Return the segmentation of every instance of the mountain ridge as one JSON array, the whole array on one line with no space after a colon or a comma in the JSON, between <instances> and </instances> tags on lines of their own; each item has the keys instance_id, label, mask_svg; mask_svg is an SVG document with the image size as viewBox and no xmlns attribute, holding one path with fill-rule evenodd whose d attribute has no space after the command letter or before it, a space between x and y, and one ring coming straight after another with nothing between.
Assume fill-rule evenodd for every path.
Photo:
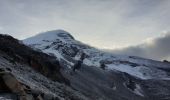
<instances>
[{"instance_id":1,"label":"mountain ridge","mask_svg":"<svg viewBox=\"0 0 170 100\"><path fill-rule=\"evenodd\" d=\"M0 85L5 85L11 90L7 94L1 86L0 90L3 94L0 93L0 98L5 98L14 100L18 100L15 94L16 93L11 91L23 91L24 97L27 100L36 100L36 98L41 98L45 100L169 100L170 98L170 73L170 64L168 63L151 60L137 57L131 56L116 55L101 51L95 48L89 46L74 39L70 37L69 33L58 33L56 37L52 34L48 34L49 30L46 34L50 38L45 38L40 34L36 37L29 38L28 42L20 41L10 36L4 35L0 35L0 74L0 79L2 79ZM74 66L79 60L83 52L85 54L83 62L79 67L79 69L73 70ZM20 89L11 88L11 84L9 84L9 80L16 80L14 84L19 84ZM10 78L9 79L5 78L7 74ZM8 82L5 84L2 82ZM31 39L34 38L34 41ZM48 40L52 38L52 40Z\"/></svg>"},{"instance_id":2,"label":"mountain ridge","mask_svg":"<svg viewBox=\"0 0 170 100\"><path fill-rule=\"evenodd\" d=\"M154 71L154 67L159 68L165 69L169 69L170 64L165 64L162 62L142 58L138 57L130 56L116 55L109 53L100 51L100 50L94 48L80 42L74 39L72 39L69 41L65 41L63 42L63 37L57 37L57 41L56 39L50 40L48 42L48 38L44 39L40 39L40 40L37 44L35 43L29 43L28 40L33 40L30 38L26 41L24 40L23 42L28 45L32 46L34 48L39 49L43 52L49 54L51 54L55 56L60 60L60 59L64 59L66 62L70 63L70 66L72 66L77 59L78 59L82 52L86 54L86 59L84 60L84 64L91 66L94 66L101 67L101 64L104 63L109 66L106 66L106 69L112 69L112 66L116 66L115 65L114 63L121 64L121 62L125 63L125 65L135 65L135 67L142 66L140 67L145 69L143 70L148 70L148 67L146 66L152 66ZM127 67L127 71L130 70L138 71L138 69L131 68L126 66L123 67ZM120 69L116 67L113 68L115 71L115 69L120 71L127 72L123 69ZM59 34L63 34L63 30L62 32L54 30L53 32ZM48 30L45 34L50 36L51 35L49 31ZM141 75L137 75L137 77L145 79ZM36 36L32 38L34 39L38 39L40 38ZM40 33L39 36L44 34L44 33ZM75 61L69 61L70 59L75 60ZM66 34L70 34L71 33L66 32ZM155 63L153 66L152 63ZM127 74L131 74L131 75L133 74L129 73ZM67 40L67 38L64 38L65 39ZM160 66L161 64L161 68ZM61 42L58 42L59 41Z\"/></svg>"}]
</instances>

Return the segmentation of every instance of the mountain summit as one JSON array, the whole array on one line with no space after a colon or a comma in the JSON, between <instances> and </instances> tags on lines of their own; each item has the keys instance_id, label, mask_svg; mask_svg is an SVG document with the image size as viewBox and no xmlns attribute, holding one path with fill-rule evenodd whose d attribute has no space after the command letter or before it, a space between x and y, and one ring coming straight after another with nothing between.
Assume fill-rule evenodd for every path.
<instances>
[{"instance_id":1,"label":"mountain summit","mask_svg":"<svg viewBox=\"0 0 170 100\"><path fill-rule=\"evenodd\" d=\"M40 33L37 35L32 37L25 40L24 39L24 43L29 44L39 43L44 41L48 42L46 41L53 41L57 39L59 39L63 42L69 41L70 40L74 40L73 36L72 36L67 32L63 30L51 30L53 31L49 31L41 33Z\"/></svg>"}]
</instances>

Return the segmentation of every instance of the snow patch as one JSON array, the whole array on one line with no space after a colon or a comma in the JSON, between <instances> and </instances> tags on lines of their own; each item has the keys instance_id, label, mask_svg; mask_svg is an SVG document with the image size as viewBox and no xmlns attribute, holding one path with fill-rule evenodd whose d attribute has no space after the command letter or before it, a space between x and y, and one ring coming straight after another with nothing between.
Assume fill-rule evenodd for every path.
<instances>
[{"instance_id":1,"label":"snow patch","mask_svg":"<svg viewBox=\"0 0 170 100\"><path fill-rule=\"evenodd\" d=\"M143 95L142 92L140 85L136 84L136 89L135 87L134 93L143 97L145 96Z\"/></svg>"},{"instance_id":2,"label":"snow patch","mask_svg":"<svg viewBox=\"0 0 170 100\"><path fill-rule=\"evenodd\" d=\"M128 74L133 76L144 80L151 79L164 79L168 78L167 74L164 72L160 70L154 68L150 68L143 66L141 66L133 67L129 65L120 64L114 65L116 64L109 64L105 65L108 67L106 69L110 70L114 70L122 72L128 73Z\"/></svg>"}]
</instances>

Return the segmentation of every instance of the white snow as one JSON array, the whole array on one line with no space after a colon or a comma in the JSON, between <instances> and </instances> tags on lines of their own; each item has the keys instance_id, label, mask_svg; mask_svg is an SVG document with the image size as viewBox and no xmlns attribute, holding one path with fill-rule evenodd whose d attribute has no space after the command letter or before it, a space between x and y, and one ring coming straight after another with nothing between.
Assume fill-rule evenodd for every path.
<instances>
[{"instance_id":1,"label":"white snow","mask_svg":"<svg viewBox=\"0 0 170 100\"><path fill-rule=\"evenodd\" d=\"M83 62L85 65L98 67L100 66L99 62L93 62L88 59L85 59Z\"/></svg>"},{"instance_id":2,"label":"white snow","mask_svg":"<svg viewBox=\"0 0 170 100\"><path fill-rule=\"evenodd\" d=\"M44 42L42 41L49 42L47 41L52 41L58 39L59 39L63 42L67 42L65 41L66 39L62 39L64 38L58 36L59 34L64 33L65 35L69 34L69 33L63 30L52 30L54 31L49 31L41 33L37 35L24 40L23 42L26 44L39 44L40 42L40 44ZM72 39L68 36L67 35L67 39L68 39Z\"/></svg>"},{"instance_id":3,"label":"white snow","mask_svg":"<svg viewBox=\"0 0 170 100\"><path fill-rule=\"evenodd\" d=\"M136 89L135 87L134 93L143 97L144 97L144 93L143 95L140 85L136 84Z\"/></svg>"},{"instance_id":4,"label":"white snow","mask_svg":"<svg viewBox=\"0 0 170 100\"><path fill-rule=\"evenodd\" d=\"M146 76L141 72L139 71L141 71L141 67L139 66L140 67L135 67L133 68L132 66L120 64L121 65L109 64L111 65L106 65L108 66L107 69L112 70L116 70L121 72L125 72L133 76L143 79L150 79L151 77L150 76Z\"/></svg>"},{"instance_id":5,"label":"white snow","mask_svg":"<svg viewBox=\"0 0 170 100\"><path fill-rule=\"evenodd\" d=\"M144 80L151 79L164 79L164 80L169 78L169 76L163 71L159 70L155 68L150 68L143 66L141 66L133 67L129 65L119 64L108 64L107 67L107 69L112 70L114 70L122 72L128 73L128 74L133 76Z\"/></svg>"},{"instance_id":6,"label":"white snow","mask_svg":"<svg viewBox=\"0 0 170 100\"><path fill-rule=\"evenodd\" d=\"M65 61L71 66L75 65L71 62L70 62L64 58L61 54L62 53L60 53L57 51L53 49L47 49L42 52L49 54L51 53L54 54L55 58L56 56L59 61L61 60L61 59Z\"/></svg>"}]
</instances>

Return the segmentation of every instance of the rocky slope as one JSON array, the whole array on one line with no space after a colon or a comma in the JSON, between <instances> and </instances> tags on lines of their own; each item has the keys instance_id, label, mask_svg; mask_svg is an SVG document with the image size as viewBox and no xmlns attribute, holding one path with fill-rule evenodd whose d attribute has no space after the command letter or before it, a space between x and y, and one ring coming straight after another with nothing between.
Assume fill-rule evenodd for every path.
<instances>
[{"instance_id":1,"label":"rocky slope","mask_svg":"<svg viewBox=\"0 0 170 100\"><path fill-rule=\"evenodd\" d=\"M33 37L27 39L22 42L27 45L38 51L41 51L49 55L56 57L62 67L61 68L61 72L65 78L69 79L70 85L72 87L86 96L92 100L170 100L170 73L169 75L170 69L170 63L166 63L137 57L129 56L116 55L104 52L84 44L74 39L68 32L61 30L53 30L55 31L50 31L39 34ZM84 60L83 64L81 68L75 72L72 72L72 67L77 61L80 57L83 52L86 56Z\"/></svg>"},{"instance_id":2,"label":"rocky slope","mask_svg":"<svg viewBox=\"0 0 170 100\"><path fill-rule=\"evenodd\" d=\"M88 99L80 93L70 87L70 84L69 80L64 77L60 71L61 67L58 61L53 57L48 55L41 52L36 51L26 46L16 39L10 36L6 35L0 35L0 88L0 99L3 100L56 100L81 100Z\"/></svg>"}]
</instances>

